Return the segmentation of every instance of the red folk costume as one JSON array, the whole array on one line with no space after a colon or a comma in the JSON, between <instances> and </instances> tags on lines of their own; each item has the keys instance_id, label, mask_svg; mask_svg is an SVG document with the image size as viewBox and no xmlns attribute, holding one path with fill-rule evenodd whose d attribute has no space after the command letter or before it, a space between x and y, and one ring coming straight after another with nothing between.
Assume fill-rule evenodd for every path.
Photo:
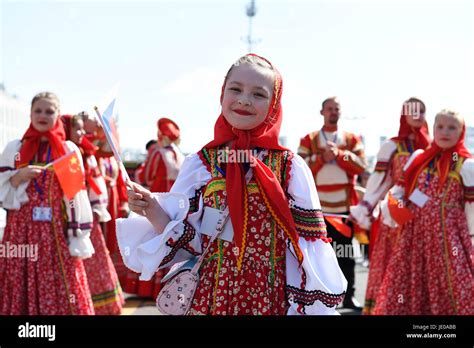
<instances>
[{"instance_id":1,"label":"red folk costume","mask_svg":"<svg viewBox=\"0 0 474 348\"><path fill-rule=\"evenodd\" d=\"M368 180L366 191L362 201L359 205L351 207L351 215L361 228L371 231L370 238L371 245L369 273L363 314L372 314L374 308L379 287L382 282L384 274L399 228L392 228L380 222L379 208L378 203L383 199L390 188L398 181L401 176L403 168L414 151L420 149L424 149L429 145L430 141L426 122L421 128L414 128L408 125L403 111L400 118L400 124L398 136L386 141L382 146L377 155L377 161L374 172Z\"/></svg>"},{"instance_id":2,"label":"red folk costume","mask_svg":"<svg viewBox=\"0 0 474 348\"><path fill-rule=\"evenodd\" d=\"M158 120L157 125L159 132L158 141L162 144L164 135L172 142L169 146L162 147L158 145L152 146L144 165L142 176L145 186L149 187L151 192L169 192L177 177L183 161L184 157L174 142L178 140L180 136L180 130L177 124L171 120L166 118L162 118ZM124 287L124 291L128 293L135 294L141 297L145 297L156 298L161 288L161 280L168 270L162 269L157 272L150 281L139 281L139 273L128 271Z\"/></svg>"},{"instance_id":3,"label":"red folk costume","mask_svg":"<svg viewBox=\"0 0 474 348\"><path fill-rule=\"evenodd\" d=\"M348 211L350 206L358 203L357 195L354 188L355 186L356 176L364 172L365 166L365 158L362 141L359 137L354 134L347 132L338 130L337 126L333 128L325 126L320 130L310 133L301 139L298 154L306 160L313 174L314 178L321 201L321 205L324 212L331 213L344 213ZM325 163L322 155L328 141L332 141L338 146L338 153L334 162Z\"/></svg>"},{"instance_id":4,"label":"red folk costume","mask_svg":"<svg viewBox=\"0 0 474 348\"><path fill-rule=\"evenodd\" d=\"M350 206L358 203L358 196L355 189L356 177L364 172L366 164L362 141L359 137L351 133L338 130L337 126L332 127L324 126L321 130L310 133L301 139L298 151L299 155L304 158L312 172L312 177L316 185L323 213L348 215ZM344 251L352 247L352 240L353 232L351 223L342 223L342 218L325 217L328 235L332 240L332 244L336 251L341 247ZM337 253L339 264L348 282L347 293L343 305L345 307L358 306L354 299L355 289L355 260L348 255ZM336 158L329 162L325 162L323 154L327 145L331 141L338 147Z\"/></svg>"},{"instance_id":5,"label":"red folk costume","mask_svg":"<svg viewBox=\"0 0 474 348\"><path fill-rule=\"evenodd\" d=\"M145 186L149 187L151 192L169 192L179 173L184 157L174 142L180 137L180 130L177 124L171 120L166 118L161 118L157 123L159 131L159 145L163 140L163 136L165 136L172 142L167 146L153 146L145 163L144 170L144 178Z\"/></svg>"},{"instance_id":6,"label":"red folk costume","mask_svg":"<svg viewBox=\"0 0 474 348\"><path fill-rule=\"evenodd\" d=\"M156 142L148 147L147 148L147 155L145 161L142 162L136 169L134 175L134 181L139 184L143 186L147 187L145 180L145 166L147 163L147 159L150 158L156 147L159 146Z\"/></svg>"},{"instance_id":7,"label":"red folk costume","mask_svg":"<svg viewBox=\"0 0 474 348\"><path fill-rule=\"evenodd\" d=\"M346 283L328 240L316 191L308 168L302 159L278 144L278 136L282 118L280 99L282 90L282 80L276 69L273 97L266 121L250 131L234 129L220 114L214 129L214 139L196 154L188 156L170 193L157 194L159 202L171 220L161 235L157 235L147 219L140 217L118 221L118 240L122 252L126 265L141 274L142 279L148 279L159 269L200 254L208 245L214 223L205 217L217 209L229 208L232 233L216 239L210 247L200 272L201 276L189 314L232 315L336 314L335 307L343 299ZM259 155L251 157L252 178L248 184L244 177L250 164L227 160L221 155L226 149L230 151L254 149ZM232 149L227 148L228 142L233 142Z\"/></svg>"},{"instance_id":8,"label":"red folk costume","mask_svg":"<svg viewBox=\"0 0 474 348\"><path fill-rule=\"evenodd\" d=\"M457 146L443 151L435 143L425 151L419 150L414 152L407 164L407 168L399 183L392 188L391 192L395 198L404 200L406 206L417 217L407 222L397 230L396 240L377 296L373 315L473 315L474 291L473 250L470 233L474 234L474 160L464 145L465 126ZM420 191L429 198L424 205L420 203L416 204L408 198L415 192ZM385 200L381 205L384 223L395 226Z\"/></svg>"},{"instance_id":9,"label":"red folk costume","mask_svg":"<svg viewBox=\"0 0 474 348\"><path fill-rule=\"evenodd\" d=\"M98 143L100 149L96 152L96 156L100 171L105 180L107 189L108 199L108 205L107 209L111 217L109 221L103 224L103 227L107 249L108 249L121 285L125 284L127 271L124 265L118 249L116 235L116 227L115 225L116 219L125 215L124 206L128 200L125 183L118 164L114 156L112 151L105 138L99 136Z\"/></svg>"},{"instance_id":10,"label":"red folk costume","mask_svg":"<svg viewBox=\"0 0 474 348\"><path fill-rule=\"evenodd\" d=\"M106 246L100 223L110 221L111 217L107 210L108 199L105 181L100 172L96 159L94 155L98 148L86 138L84 136L82 142L79 146L82 156L85 170L88 195L94 216L93 227L91 233L91 240L95 250L94 254L91 258L84 260L84 265L86 272L96 315L117 315L121 313L122 305L124 301L122 292L115 269ZM71 140L72 119L72 115L63 115L61 118L64 124L67 139Z\"/></svg>"},{"instance_id":11,"label":"red folk costume","mask_svg":"<svg viewBox=\"0 0 474 348\"><path fill-rule=\"evenodd\" d=\"M85 189L79 192L71 200L67 199L53 170L45 170L35 179L22 183L16 188L11 185L10 178L18 172L18 168L32 164L43 165L54 160L71 151L80 152L73 143L65 140L64 130L59 119L52 130L42 133L38 132L31 124L21 140L14 140L8 143L0 158L0 202L4 208L8 210L5 234L0 246L4 250L15 252L0 258L0 315L92 315L94 311L82 258L90 257L94 251L89 236L92 225L92 213ZM25 255L21 254L21 249L28 251ZM42 141L40 137L46 137L48 141Z\"/></svg>"}]
</instances>

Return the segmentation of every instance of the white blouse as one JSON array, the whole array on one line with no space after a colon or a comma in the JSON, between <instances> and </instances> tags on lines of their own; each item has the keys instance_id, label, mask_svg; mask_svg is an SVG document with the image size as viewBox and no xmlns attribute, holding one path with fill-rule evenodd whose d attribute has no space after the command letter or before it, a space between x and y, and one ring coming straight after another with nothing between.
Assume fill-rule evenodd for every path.
<instances>
[{"instance_id":1,"label":"white blouse","mask_svg":"<svg viewBox=\"0 0 474 348\"><path fill-rule=\"evenodd\" d=\"M383 199L383 198L393 184L391 175L387 175L387 172L374 171L370 176L367 182L366 188L363 200L369 203L373 207L375 207L379 200ZM364 229L368 230L371 226L371 217L368 209L364 204L359 204L356 206L351 206L350 209L351 216L355 219L358 225ZM389 162L393 154L396 150L397 146L395 142L391 140L387 140L381 147L377 155L377 162Z\"/></svg>"},{"instance_id":2,"label":"white blouse","mask_svg":"<svg viewBox=\"0 0 474 348\"><path fill-rule=\"evenodd\" d=\"M140 280L149 280L159 268L162 261L171 251L171 247L167 246L166 242L172 235L174 240L184 233L184 220L191 224L197 232L190 244L195 251L201 252L201 240L199 232L202 220L203 200L200 196L198 211L188 215L189 205L189 200L195 196L196 191L207 184L211 179L211 175L197 154L192 154L186 158L177 180L169 193L158 193L154 195L171 220L161 234L156 233L152 226L146 218L134 214L127 219L117 219L117 239L125 265L132 270L141 274ZM335 309L337 305L328 303L327 298L341 298L347 287L347 282L339 267L334 251L330 244L320 239L308 240L300 236L298 241L305 258L301 268L298 263L291 244L287 239L286 266L286 278L287 287L292 289L303 297L313 299L304 305L304 314L338 314ZM289 195L293 198L288 205L310 210L317 210L321 209L312 174L305 162L301 157L295 154L292 160L288 191ZM179 249L172 261L162 266L167 267L194 256L184 249ZM297 314L298 305L290 293L289 298L290 308L287 314ZM301 285L303 275L306 275L306 285L302 290Z\"/></svg>"},{"instance_id":3,"label":"white blouse","mask_svg":"<svg viewBox=\"0 0 474 348\"><path fill-rule=\"evenodd\" d=\"M93 213L97 214L99 218L99 222L107 222L111 220L111 216L107 209L108 203L108 196L106 184L104 177L100 174L100 170L95 156L91 155L86 157L86 159L88 166L91 171L97 171L99 175L91 178L94 182L96 186L100 191L100 193L96 192L89 184L88 192L90 203Z\"/></svg>"},{"instance_id":4,"label":"white blouse","mask_svg":"<svg viewBox=\"0 0 474 348\"><path fill-rule=\"evenodd\" d=\"M67 212L68 220L68 226L67 230L69 250L72 256L80 257L84 259L92 256L94 252L93 246L90 240L90 234L92 226L92 212L88 196L86 190L80 190L71 201L64 194L63 198ZM8 143L0 158L0 166L8 169L0 173L0 203L2 207L8 210L19 210L29 199L26 190L31 180L22 183L17 187L13 187L10 182L10 178L15 175L18 171L15 167L15 159L21 148L21 140L17 139ZM82 170L83 170L82 156L77 146L69 141L65 141L66 152L75 151L78 156Z\"/></svg>"}]
</instances>

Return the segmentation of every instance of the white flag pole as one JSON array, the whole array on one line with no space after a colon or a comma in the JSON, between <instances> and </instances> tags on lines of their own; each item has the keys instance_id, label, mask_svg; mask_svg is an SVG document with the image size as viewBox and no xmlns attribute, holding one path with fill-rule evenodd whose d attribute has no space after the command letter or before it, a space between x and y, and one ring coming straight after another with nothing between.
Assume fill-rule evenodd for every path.
<instances>
[{"instance_id":1,"label":"white flag pole","mask_svg":"<svg viewBox=\"0 0 474 348\"><path fill-rule=\"evenodd\" d=\"M344 218L348 218L349 216L350 215L343 214L339 214L327 213L323 213L324 216L333 217Z\"/></svg>"},{"instance_id":2,"label":"white flag pole","mask_svg":"<svg viewBox=\"0 0 474 348\"><path fill-rule=\"evenodd\" d=\"M119 153L115 146L115 145L111 136L107 130L108 128L106 126L101 114L99 111L97 106L95 106L94 109L104 130L104 133L109 144L112 150L113 154L125 176L125 180L128 185L131 181L125 167L124 166Z\"/></svg>"}]
</instances>

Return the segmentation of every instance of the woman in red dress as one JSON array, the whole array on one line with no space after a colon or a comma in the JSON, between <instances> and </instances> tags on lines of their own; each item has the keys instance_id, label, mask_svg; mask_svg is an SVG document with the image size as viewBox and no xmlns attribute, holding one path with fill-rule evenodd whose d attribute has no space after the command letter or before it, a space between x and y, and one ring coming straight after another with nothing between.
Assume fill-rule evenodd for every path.
<instances>
[{"instance_id":1,"label":"woman in red dress","mask_svg":"<svg viewBox=\"0 0 474 348\"><path fill-rule=\"evenodd\" d=\"M400 118L400 124L398 136L387 140L382 146L377 156L377 161L374 172L369 179L363 199L357 206L351 207L351 215L360 227L366 230L370 230L370 260L369 273L364 305L363 314L371 314L375 305L379 287L382 282L385 270L392 252L393 245L398 228L392 228L380 222L379 203L383 199L390 188L398 182L404 166L407 162L410 155L417 149L425 149L429 144L428 128L425 118L426 107L422 101L413 97L404 102Z\"/></svg>"},{"instance_id":2,"label":"woman in red dress","mask_svg":"<svg viewBox=\"0 0 474 348\"><path fill-rule=\"evenodd\" d=\"M404 223L399 217L396 209L386 201L382 201L381 208L384 222L392 226L398 225L394 219L403 225L398 231L397 240L378 293L373 313L377 315L474 315L474 287L473 250L470 234L474 233L474 160L464 145L465 126L464 121L457 113L449 110L443 110L436 115L434 130L434 143L426 150L416 150L410 158L401 180L391 190L391 194L413 213L414 218Z\"/></svg>"},{"instance_id":3,"label":"woman in red dress","mask_svg":"<svg viewBox=\"0 0 474 348\"><path fill-rule=\"evenodd\" d=\"M67 199L53 170L41 168L47 163L54 161L68 152L75 151L80 159L79 149L72 142L66 141L63 127L59 117L59 100L54 94L46 92L34 96L31 107L31 124L21 140L14 140L8 143L0 158L0 202L8 212L5 233L2 243L6 249L26 250L27 254L0 258L0 314L13 315L92 315L94 311L82 258L90 257L94 251L89 236L92 225L92 213L85 189L79 192L71 200Z\"/></svg>"},{"instance_id":4,"label":"woman in red dress","mask_svg":"<svg viewBox=\"0 0 474 348\"><path fill-rule=\"evenodd\" d=\"M91 234L91 240L95 250L94 254L91 258L84 260L84 264L86 271L95 311L96 315L117 315L121 313L124 301L122 292L115 269L106 246L101 227L99 222L106 222L110 220L110 215L107 210L107 191L104 179L100 173L94 154L98 149L88 139L84 137L84 121L80 116L64 115L60 118L63 121L67 139L75 143L81 151L85 170L87 189L93 213L93 226Z\"/></svg>"}]
</instances>

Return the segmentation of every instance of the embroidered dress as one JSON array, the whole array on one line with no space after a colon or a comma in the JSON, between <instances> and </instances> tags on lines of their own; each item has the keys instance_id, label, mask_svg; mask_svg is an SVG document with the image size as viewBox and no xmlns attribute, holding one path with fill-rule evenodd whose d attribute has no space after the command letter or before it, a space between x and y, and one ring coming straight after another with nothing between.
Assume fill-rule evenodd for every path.
<instances>
[{"instance_id":1,"label":"embroidered dress","mask_svg":"<svg viewBox=\"0 0 474 348\"><path fill-rule=\"evenodd\" d=\"M370 230L370 260L369 273L364 305L363 314L371 314L375 305L378 291L383 279L385 270L388 263L399 228L393 228L381 222L379 202L384 199L387 192L401 178L404 167L412 153L418 149L425 149L430 143L428 128L425 121L419 128L411 127L407 120L407 108L405 103L400 116L398 136L386 141L379 151L374 173L370 176L362 202L350 208L351 215L360 227L366 230ZM415 100L424 105L421 101L411 98Z\"/></svg>"},{"instance_id":2,"label":"embroidered dress","mask_svg":"<svg viewBox=\"0 0 474 348\"><path fill-rule=\"evenodd\" d=\"M423 169L417 179L414 186L430 198L422 208L409 201L406 205L417 217L405 223L397 232L396 242L379 291L373 314L406 315L474 315L474 305L473 250L470 234L474 233L474 206L473 202L474 170L474 160L461 158L452 164L449 174L443 186L440 186L440 179L436 169L439 155L430 162L428 167ZM396 185L391 191L396 198L404 197L404 186ZM385 222L389 224L394 224L387 210L382 207ZM423 152L419 150L412 155L408 165Z\"/></svg>"},{"instance_id":3,"label":"embroidered dress","mask_svg":"<svg viewBox=\"0 0 474 348\"><path fill-rule=\"evenodd\" d=\"M85 191L80 191L70 202L64 196L56 176L52 170L46 170L36 179L21 184L16 188L12 187L9 180L18 171L14 169L15 156L21 148L21 140L14 140L8 144L0 159L0 201L8 211L4 238L1 243L6 248L28 246L30 253L21 257L0 257L0 314L5 315L93 315L94 311L83 263L79 257L70 256L72 252L82 257L89 257L94 252L88 236L90 229L92 215ZM34 207L51 207L51 221L33 221L33 211ZM41 143L34 162L45 164L49 148L46 143ZM64 143L69 151L80 152L71 142ZM78 226L71 225L74 220ZM72 211L71 206L77 208Z\"/></svg>"},{"instance_id":4,"label":"embroidered dress","mask_svg":"<svg viewBox=\"0 0 474 348\"><path fill-rule=\"evenodd\" d=\"M101 229L100 222L108 222L111 218L107 210L108 199L105 181L100 172L96 159L94 155L98 148L84 136L79 146L84 164L85 176L88 196L92 210L94 214L94 219L91 234L91 239L95 252L93 256L83 261L94 306L95 313L99 315L107 315L120 314L124 301L117 275L114 267L109 255ZM73 119L73 115L62 115L61 117L66 135L66 139L71 139L71 134Z\"/></svg>"},{"instance_id":5,"label":"embroidered dress","mask_svg":"<svg viewBox=\"0 0 474 348\"><path fill-rule=\"evenodd\" d=\"M413 142L408 139L400 141L389 140L383 144L378 154L375 170L368 181L364 200L369 207L375 207L378 220L378 201L383 198L392 185L398 181L401 176L403 168L407 162L409 157L414 150ZM371 314L374 307L379 287L383 279L384 274L389 258L392 253L392 248L399 228L392 228L378 221L376 221L377 233L371 235L371 250L369 272L363 314ZM351 208L351 214L362 228L369 230L371 227L370 214L366 206L358 205Z\"/></svg>"},{"instance_id":6,"label":"embroidered dress","mask_svg":"<svg viewBox=\"0 0 474 348\"><path fill-rule=\"evenodd\" d=\"M89 181L93 183L88 185L88 190L90 202L93 210L97 217L94 221L91 233L91 240L95 250L95 254L91 258L84 260L84 266L86 270L89 285L96 315L117 315L121 313L124 300L118 277L108 251L103 234L100 223L110 221L111 217L107 210L107 191L104 179L100 174L95 156L91 155L84 158L87 164Z\"/></svg>"},{"instance_id":7,"label":"embroidered dress","mask_svg":"<svg viewBox=\"0 0 474 348\"><path fill-rule=\"evenodd\" d=\"M212 245L200 272L201 278L189 314L243 315L248 314L337 314L335 307L344 297L346 282L338 266L334 252L326 237L325 226L314 185L310 185L311 173L302 159L286 151L270 150L263 162L268 165L286 190L299 237L298 244L304 255L303 266L299 267L291 243L271 215L261 189L254 179L247 186L248 195L246 206L245 250L239 267L239 250L233 242L217 239ZM204 207L220 208L225 204L227 197L223 166L217 164L217 149L204 149L198 154L189 156L185 161L181 172L170 193L156 195L160 203L172 220L161 235L157 235L146 219L139 217L117 220L117 237L125 264L134 271L141 273L141 279L149 279L159 267L166 267L200 254L210 238L200 229ZM186 198L184 208L179 208L178 201L184 198L182 192Z\"/></svg>"},{"instance_id":8,"label":"embroidered dress","mask_svg":"<svg viewBox=\"0 0 474 348\"><path fill-rule=\"evenodd\" d=\"M233 249L233 245L227 241L221 240L214 241L209 251L201 270L201 280L194 299L190 314L241 315L285 315L288 309L285 290L285 239L283 231L279 228L269 213L255 180L251 180L247 185L248 195L247 212L248 216L245 253L241 270L237 266L238 256ZM204 206L223 210L226 203L225 179L217 169L224 166L219 163L209 163L206 159L217 159L217 151L213 149L209 151L202 151L200 155L202 160L213 177L203 191L203 197ZM277 168L284 171L280 175L286 176L289 168L288 153L280 153L272 152L264 163L272 165L274 173ZM210 238L203 235L202 250L206 248ZM278 179L286 184L286 177Z\"/></svg>"},{"instance_id":9,"label":"embroidered dress","mask_svg":"<svg viewBox=\"0 0 474 348\"><path fill-rule=\"evenodd\" d=\"M145 184L149 187L151 192L169 192L173 184L176 179L183 162L184 158L177 146L174 143L166 147L155 146L150 154L144 166L144 174Z\"/></svg>"},{"instance_id":10,"label":"embroidered dress","mask_svg":"<svg viewBox=\"0 0 474 348\"><path fill-rule=\"evenodd\" d=\"M117 162L110 152L99 151L96 157L97 157L100 170L106 182L108 199L108 205L107 209L111 218L110 220L102 224L104 234L107 248L108 249L119 280L120 284L125 284L127 271L120 256L117 244L116 235L115 220L120 217L120 213L119 209L122 203L127 200L126 193Z\"/></svg>"}]
</instances>

